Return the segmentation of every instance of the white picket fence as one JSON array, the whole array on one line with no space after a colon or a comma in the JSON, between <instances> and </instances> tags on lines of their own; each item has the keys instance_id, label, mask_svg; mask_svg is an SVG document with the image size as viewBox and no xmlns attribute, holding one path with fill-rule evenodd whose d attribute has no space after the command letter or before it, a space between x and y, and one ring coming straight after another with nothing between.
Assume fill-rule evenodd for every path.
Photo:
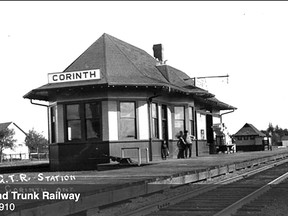
<instances>
[{"instance_id":1,"label":"white picket fence","mask_svg":"<svg viewBox=\"0 0 288 216\"><path fill-rule=\"evenodd\" d=\"M49 154L47 153L20 153L16 154L2 154L1 161L1 163L5 161L10 161L25 160L29 160L27 159L34 160L45 160L49 158Z\"/></svg>"}]
</instances>

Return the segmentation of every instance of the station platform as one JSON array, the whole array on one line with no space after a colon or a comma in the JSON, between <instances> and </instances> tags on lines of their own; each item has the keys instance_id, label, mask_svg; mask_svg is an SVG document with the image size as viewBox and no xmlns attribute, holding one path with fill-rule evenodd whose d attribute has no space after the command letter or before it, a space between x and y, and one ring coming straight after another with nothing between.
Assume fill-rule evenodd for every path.
<instances>
[{"instance_id":1,"label":"station platform","mask_svg":"<svg viewBox=\"0 0 288 216\"><path fill-rule=\"evenodd\" d=\"M81 190L81 196L79 202L70 201L46 202L35 205L18 208L19 214L15 211L12 215L27 215L34 214L45 215L48 211L50 215L64 215L81 212L85 215L93 215L97 212L99 207L143 195L159 191L165 188L206 179L231 172L236 170L279 159L288 158L288 148L281 148L270 151L244 152L229 154L220 154L196 157L185 159L170 159L158 161L152 161L139 166L136 164L132 166L123 166L112 164L105 170L90 171L52 172L47 171L28 172L24 174L30 179L29 184L32 185L36 184L55 185L58 187L76 187ZM40 175L43 177L41 182L34 176ZM53 177L58 176L56 181ZM67 178L72 176L74 178Z\"/></svg>"}]
</instances>

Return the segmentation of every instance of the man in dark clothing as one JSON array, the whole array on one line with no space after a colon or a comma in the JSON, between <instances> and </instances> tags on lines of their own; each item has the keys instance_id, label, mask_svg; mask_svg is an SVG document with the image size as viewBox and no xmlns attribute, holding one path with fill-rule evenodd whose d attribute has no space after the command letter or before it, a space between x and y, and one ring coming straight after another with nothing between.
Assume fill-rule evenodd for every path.
<instances>
[{"instance_id":1,"label":"man in dark clothing","mask_svg":"<svg viewBox=\"0 0 288 216\"><path fill-rule=\"evenodd\" d=\"M180 131L178 137L177 148L178 146L178 153L177 157L178 159L180 158L184 158L184 153L186 146L186 144L183 138L183 131Z\"/></svg>"}]
</instances>

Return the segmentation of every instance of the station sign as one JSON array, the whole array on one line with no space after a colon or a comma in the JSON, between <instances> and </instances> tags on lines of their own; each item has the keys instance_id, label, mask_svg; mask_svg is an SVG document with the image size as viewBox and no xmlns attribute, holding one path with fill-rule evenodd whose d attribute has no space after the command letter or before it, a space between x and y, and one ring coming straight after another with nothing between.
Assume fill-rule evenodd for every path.
<instances>
[{"instance_id":1,"label":"station sign","mask_svg":"<svg viewBox=\"0 0 288 216\"><path fill-rule=\"evenodd\" d=\"M78 71L68 72L50 73L48 75L48 81L49 85L51 83L70 82L78 81L91 80L100 79L100 69L94 69L92 70Z\"/></svg>"}]
</instances>

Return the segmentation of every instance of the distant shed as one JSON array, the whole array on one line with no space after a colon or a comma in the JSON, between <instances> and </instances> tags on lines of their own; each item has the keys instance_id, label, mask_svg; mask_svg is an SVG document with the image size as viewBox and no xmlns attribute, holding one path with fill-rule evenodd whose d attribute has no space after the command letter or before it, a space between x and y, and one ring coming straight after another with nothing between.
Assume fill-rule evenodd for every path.
<instances>
[{"instance_id":1,"label":"distant shed","mask_svg":"<svg viewBox=\"0 0 288 216\"><path fill-rule=\"evenodd\" d=\"M260 131L254 126L252 124L246 123L237 133L232 136L235 138L236 147L237 151L255 151L264 150L265 148L263 141L266 136L265 134Z\"/></svg>"}]
</instances>

